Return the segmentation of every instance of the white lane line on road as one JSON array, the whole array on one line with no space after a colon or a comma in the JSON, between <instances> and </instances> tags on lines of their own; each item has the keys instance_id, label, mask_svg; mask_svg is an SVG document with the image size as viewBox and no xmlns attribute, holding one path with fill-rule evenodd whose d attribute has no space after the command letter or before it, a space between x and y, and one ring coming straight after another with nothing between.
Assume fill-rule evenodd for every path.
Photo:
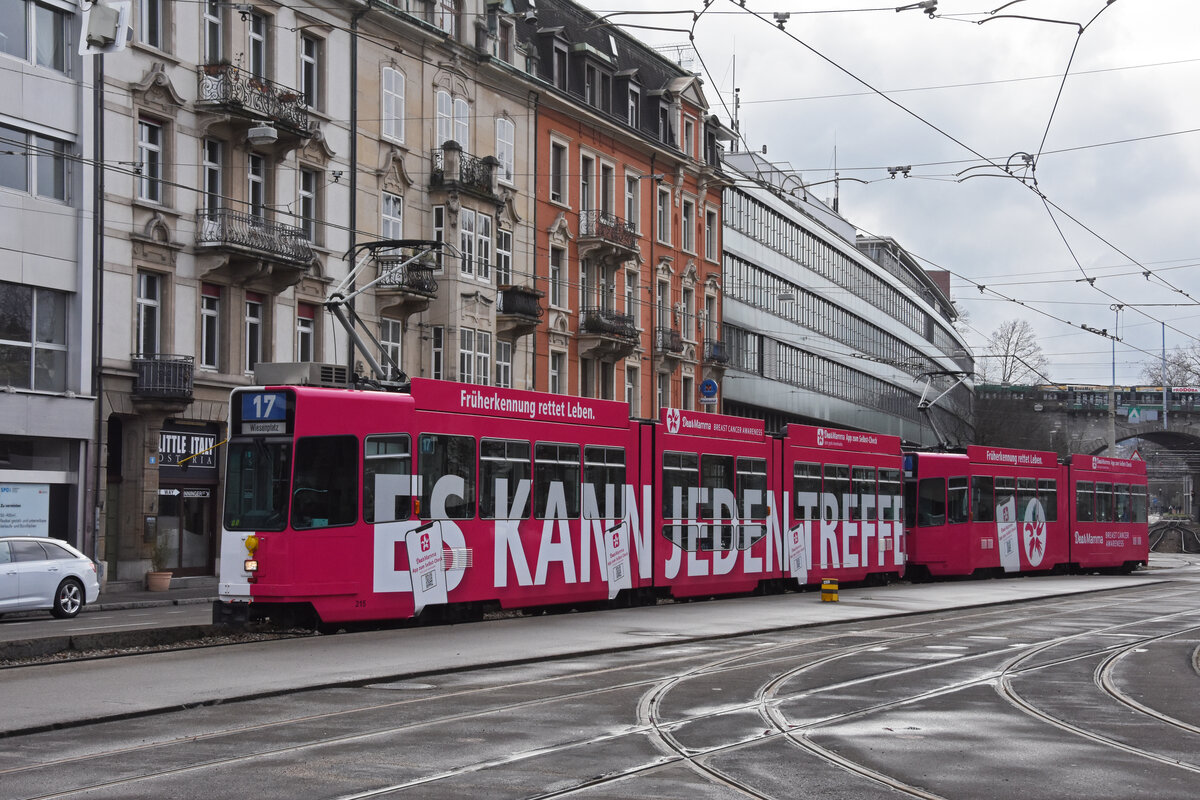
<instances>
[{"instance_id":1,"label":"white lane line on road","mask_svg":"<svg viewBox=\"0 0 1200 800\"><path fill-rule=\"evenodd\" d=\"M149 621L145 622L111 625L106 625L88 626L72 628L67 629L67 632L74 632L114 628L145 627L151 626L153 623Z\"/></svg>"}]
</instances>

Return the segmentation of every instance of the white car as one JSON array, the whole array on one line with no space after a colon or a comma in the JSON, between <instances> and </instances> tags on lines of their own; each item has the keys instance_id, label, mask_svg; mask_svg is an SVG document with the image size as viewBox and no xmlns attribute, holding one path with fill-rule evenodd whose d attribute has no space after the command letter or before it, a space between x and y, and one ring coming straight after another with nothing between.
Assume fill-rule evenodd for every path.
<instances>
[{"instance_id":1,"label":"white car","mask_svg":"<svg viewBox=\"0 0 1200 800\"><path fill-rule=\"evenodd\" d=\"M57 618L70 618L76 616L85 604L96 602L100 589L95 562L62 540L33 536L0 536L0 614L19 611L48 610Z\"/></svg>"}]
</instances>

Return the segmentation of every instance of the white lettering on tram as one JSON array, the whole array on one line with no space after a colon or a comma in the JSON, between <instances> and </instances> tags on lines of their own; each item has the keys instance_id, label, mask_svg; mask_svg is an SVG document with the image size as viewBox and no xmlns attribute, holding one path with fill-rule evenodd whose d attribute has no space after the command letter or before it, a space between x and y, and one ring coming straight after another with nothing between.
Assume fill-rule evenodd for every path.
<instances>
[{"instance_id":1,"label":"white lettering on tram","mask_svg":"<svg viewBox=\"0 0 1200 800\"><path fill-rule=\"evenodd\" d=\"M891 551L891 565L898 566L904 564L902 501L901 496L842 495L840 505L838 496L830 493L802 492L796 495L797 520L785 523L789 531L795 529L804 538L793 550L804 555L804 571L815 566L826 569L887 567L888 563L887 552ZM847 520L851 508L859 508L859 520ZM796 564L792 566L793 574L801 571ZM791 499L785 492L785 504ZM873 538L876 547L870 546Z\"/></svg>"}]
</instances>

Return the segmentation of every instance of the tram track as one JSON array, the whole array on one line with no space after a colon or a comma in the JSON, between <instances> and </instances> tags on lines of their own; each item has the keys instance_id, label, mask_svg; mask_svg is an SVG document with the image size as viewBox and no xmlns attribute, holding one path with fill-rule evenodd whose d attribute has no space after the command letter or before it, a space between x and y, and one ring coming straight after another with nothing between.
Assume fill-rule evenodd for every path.
<instances>
[{"instance_id":1,"label":"tram track","mask_svg":"<svg viewBox=\"0 0 1200 800\"><path fill-rule=\"evenodd\" d=\"M778 717L779 691L798 673L878 648L880 640L897 647L933 637L952 636L978 627L943 628L944 621L924 618L900 624L884 623L877 629L832 632L828 635L756 647L753 652L722 656L665 677L630 681L446 715L275 748L258 748L235 757L217 758L39 795L38 800L69 797L95 791L113 791L159 779L230 767L271 756L317 752L322 747L363 743L369 740L487 716L509 714L549 704L594 699L618 691L641 690L636 724L586 737L558 742L493 759L486 759L345 797L366 798L396 794L449 780L628 737L645 737L657 745L663 756L615 773L598 776L536 797L563 797L681 764L750 798L775 797L705 762L714 756L782 737L795 743L798 737L833 722L913 702L933 694L953 692L989 679L976 679L796 727ZM677 718L663 711L666 698L690 679L741 670L766 668L796 660L786 652L852 636L868 640L802 654L806 662L762 684L751 700ZM407 698L387 703L364 703L355 708L209 732L204 735L101 752L0 771L0 777L118 756L138 755L153 762L149 753L176 745L231 736L243 736L435 700L439 702L485 695L499 687L487 686L440 694L435 698ZM700 750L688 748L672 734L682 724L756 708L773 726L766 733ZM904 784L810 743L809 752L836 766L915 797L934 798L938 796ZM1007 647L991 649L948 661L906 667L859 678L854 681L882 680L969 659L993 657L1012 651ZM1056 645L1098 632L1148 622L1142 619L1064 636L1024 646L1036 648L1014 660L1014 665ZM1020 618L1002 616L1012 608L988 610L954 617L960 623L995 617L995 624L1011 624ZM1044 622L1054 616L1096 611L1104 606L1081 609L1068 599L1042 607L1056 607L1054 614L1040 614L1029 619ZM586 678L599 678L646 666L642 663L619 664L582 673ZM658 665L685 665L699 657L694 653L654 661ZM832 691L851 682L840 682L804 690L807 695ZM525 682L524 686L551 685L562 678L553 676ZM1165 598L1160 594L1153 597L1134 598L1134 602L1161 604ZM1130 607L1129 597L1106 604ZM1089 650L1089 657L1110 649L1111 645ZM1195 592L1176 591L1172 596L1181 597ZM910 630L933 625L934 631ZM1122 648L1130 652L1139 641ZM1025 669L1043 669L1043 663ZM366 688L383 683L373 680Z\"/></svg>"}]
</instances>

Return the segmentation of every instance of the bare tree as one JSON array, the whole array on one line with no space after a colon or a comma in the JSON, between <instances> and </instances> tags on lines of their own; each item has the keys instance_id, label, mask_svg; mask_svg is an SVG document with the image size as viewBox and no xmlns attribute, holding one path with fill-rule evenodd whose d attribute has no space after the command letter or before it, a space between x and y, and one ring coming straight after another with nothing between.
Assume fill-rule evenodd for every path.
<instances>
[{"instance_id":1,"label":"bare tree","mask_svg":"<svg viewBox=\"0 0 1200 800\"><path fill-rule=\"evenodd\" d=\"M982 353L976 356L976 382L1009 385L1033 384L1049 382L1044 373L1048 365L1048 360L1044 354L1031 325L1026 320L1011 320L1003 323L993 331Z\"/></svg>"},{"instance_id":2,"label":"bare tree","mask_svg":"<svg viewBox=\"0 0 1200 800\"><path fill-rule=\"evenodd\" d=\"M1178 347L1168 352L1166 359L1166 384L1173 387L1180 386L1200 386L1200 344L1193 344L1187 347ZM1161 358L1151 358L1143 362L1141 375L1144 382L1149 385L1160 386L1163 382L1163 363Z\"/></svg>"}]
</instances>

